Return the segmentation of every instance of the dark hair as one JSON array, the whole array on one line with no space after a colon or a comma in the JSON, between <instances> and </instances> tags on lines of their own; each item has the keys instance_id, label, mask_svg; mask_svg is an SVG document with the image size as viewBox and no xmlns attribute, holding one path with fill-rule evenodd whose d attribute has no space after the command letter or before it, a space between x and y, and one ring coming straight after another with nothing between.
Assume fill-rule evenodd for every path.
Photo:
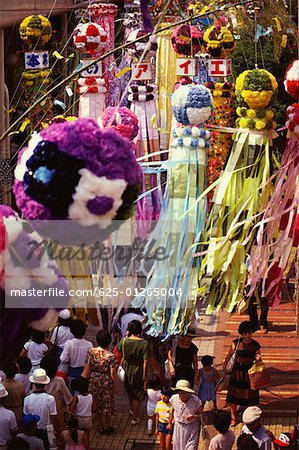
<instances>
[{"instance_id":1,"label":"dark hair","mask_svg":"<svg viewBox=\"0 0 299 450\"><path fill-rule=\"evenodd\" d=\"M79 319L76 319L75 321L74 319L70 326L70 330L76 339L77 338L83 338L84 335L86 330L86 327L83 321Z\"/></svg>"},{"instance_id":2,"label":"dark hair","mask_svg":"<svg viewBox=\"0 0 299 450\"><path fill-rule=\"evenodd\" d=\"M76 445L78 442L78 430L77 432L78 425L78 421L76 417L72 415L65 420L67 429L71 431L71 437L72 439L75 443Z\"/></svg>"},{"instance_id":3,"label":"dark hair","mask_svg":"<svg viewBox=\"0 0 299 450\"><path fill-rule=\"evenodd\" d=\"M38 344L42 344L44 342L45 338L45 333L42 331L33 329L32 332L31 336L31 340Z\"/></svg>"},{"instance_id":4,"label":"dark hair","mask_svg":"<svg viewBox=\"0 0 299 450\"><path fill-rule=\"evenodd\" d=\"M28 357L24 356L25 357L20 357L17 359L17 363L19 367L20 373L24 374L28 374L31 370L32 366L31 360Z\"/></svg>"},{"instance_id":5,"label":"dark hair","mask_svg":"<svg viewBox=\"0 0 299 450\"><path fill-rule=\"evenodd\" d=\"M55 364L56 360L48 359L44 358L46 359L42 359L40 366L42 368L46 371L46 373L49 377L51 379L55 377L57 370L57 365Z\"/></svg>"},{"instance_id":6,"label":"dark hair","mask_svg":"<svg viewBox=\"0 0 299 450\"><path fill-rule=\"evenodd\" d=\"M213 357L209 355L206 355L201 358L201 360L202 366L205 367L212 366L213 364L214 357L213 359Z\"/></svg>"},{"instance_id":7,"label":"dark hair","mask_svg":"<svg viewBox=\"0 0 299 450\"><path fill-rule=\"evenodd\" d=\"M247 434L245 433L240 435L237 441L237 449L240 450L258 450L259 448L258 444L257 443L250 434Z\"/></svg>"},{"instance_id":8,"label":"dark hair","mask_svg":"<svg viewBox=\"0 0 299 450\"><path fill-rule=\"evenodd\" d=\"M58 325L70 327L72 322L73 322L73 320L70 316L68 319L64 319L60 317L58 317Z\"/></svg>"},{"instance_id":9,"label":"dark hair","mask_svg":"<svg viewBox=\"0 0 299 450\"><path fill-rule=\"evenodd\" d=\"M159 389L161 386L161 381L159 377L158 376L154 376L150 378L149 379L147 385L148 388L151 389Z\"/></svg>"},{"instance_id":10,"label":"dark hair","mask_svg":"<svg viewBox=\"0 0 299 450\"><path fill-rule=\"evenodd\" d=\"M73 379L72 388L73 389L77 391L82 395L88 392L89 382L89 380L83 377L79 377L78 379L74 380Z\"/></svg>"},{"instance_id":11,"label":"dark hair","mask_svg":"<svg viewBox=\"0 0 299 450\"><path fill-rule=\"evenodd\" d=\"M101 330L97 333L96 338L98 345L104 348L108 348L111 342L111 337L110 333L105 330Z\"/></svg>"},{"instance_id":12,"label":"dark hair","mask_svg":"<svg viewBox=\"0 0 299 450\"><path fill-rule=\"evenodd\" d=\"M171 397L173 393L173 391L167 386L163 386L161 390L161 394L166 396Z\"/></svg>"},{"instance_id":13,"label":"dark hair","mask_svg":"<svg viewBox=\"0 0 299 450\"><path fill-rule=\"evenodd\" d=\"M142 333L142 325L140 321L138 320L132 320L128 325L128 331L130 336L133 335L140 336Z\"/></svg>"},{"instance_id":14,"label":"dark hair","mask_svg":"<svg viewBox=\"0 0 299 450\"><path fill-rule=\"evenodd\" d=\"M223 434L227 432L230 426L231 420L231 416L228 411L224 410L220 410L215 413L213 424L216 429L219 433Z\"/></svg>"},{"instance_id":15,"label":"dark hair","mask_svg":"<svg viewBox=\"0 0 299 450\"><path fill-rule=\"evenodd\" d=\"M9 379L13 379L17 372L18 371L17 366L15 363L11 363L7 365L3 368L4 373L5 373L7 378Z\"/></svg>"},{"instance_id":16,"label":"dark hair","mask_svg":"<svg viewBox=\"0 0 299 450\"><path fill-rule=\"evenodd\" d=\"M242 322L241 322L238 329L238 333L241 335L248 332L252 332L252 334L255 330L254 325L251 321L244 321Z\"/></svg>"},{"instance_id":17,"label":"dark hair","mask_svg":"<svg viewBox=\"0 0 299 450\"><path fill-rule=\"evenodd\" d=\"M33 383L37 389L44 389L45 387L45 385L44 384L34 383Z\"/></svg>"}]
</instances>

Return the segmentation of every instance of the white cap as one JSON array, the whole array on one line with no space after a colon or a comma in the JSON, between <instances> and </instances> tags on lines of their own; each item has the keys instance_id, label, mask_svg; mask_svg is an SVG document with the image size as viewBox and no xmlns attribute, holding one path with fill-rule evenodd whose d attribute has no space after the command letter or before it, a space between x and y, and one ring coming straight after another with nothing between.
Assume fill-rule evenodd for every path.
<instances>
[{"instance_id":1,"label":"white cap","mask_svg":"<svg viewBox=\"0 0 299 450\"><path fill-rule=\"evenodd\" d=\"M70 318L70 311L68 309L64 309L58 313L58 317L62 319L66 319L65 320Z\"/></svg>"},{"instance_id":2,"label":"white cap","mask_svg":"<svg viewBox=\"0 0 299 450\"><path fill-rule=\"evenodd\" d=\"M256 420L260 418L262 414L262 410L257 406L250 406L252 407L248 407L244 412L242 418L243 423L246 424L250 424L254 422Z\"/></svg>"},{"instance_id":3,"label":"white cap","mask_svg":"<svg viewBox=\"0 0 299 450\"><path fill-rule=\"evenodd\" d=\"M0 384L0 398L3 398L7 396L8 394L8 392L5 387L1 382Z\"/></svg>"}]
</instances>

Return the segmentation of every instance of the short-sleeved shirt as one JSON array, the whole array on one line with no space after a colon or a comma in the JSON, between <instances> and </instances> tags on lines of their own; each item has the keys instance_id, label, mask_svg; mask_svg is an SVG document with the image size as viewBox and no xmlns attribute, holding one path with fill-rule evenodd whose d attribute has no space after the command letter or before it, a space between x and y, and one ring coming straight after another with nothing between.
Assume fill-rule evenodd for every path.
<instances>
[{"instance_id":1,"label":"short-sleeved shirt","mask_svg":"<svg viewBox=\"0 0 299 450\"><path fill-rule=\"evenodd\" d=\"M197 346L193 343L192 342L189 348L182 348L177 345L176 350L175 361L175 365L177 365L183 367L189 367L193 366L194 356L197 354L198 350Z\"/></svg>"},{"instance_id":2,"label":"short-sleeved shirt","mask_svg":"<svg viewBox=\"0 0 299 450\"><path fill-rule=\"evenodd\" d=\"M186 420L188 416L197 414L198 411L202 403L196 395L192 394L190 396L186 403L182 402L179 396L179 394L175 394L170 398L170 402L174 409L174 417L176 422L187 424L197 421L199 419L195 418L190 420Z\"/></svg>"},{"instance_id":3,"label":"short-sleeved shirt","mask_svg":"<svg viewBox=\"0 0 299 450\"><path fill-rule=\"evenodd\" d=\"M29 341L24 344L24 348L28 353L28 358L31 360L32 366L37 366L40 364L41 360L48 349L47 345L45 343L37 344L37 343L33 341Z\"/></svg>"},{"instance_id":4,"label":"short-sleeved shirt","mask_svg":"<svg viewBox=\"0 0 299 450\"><path fill-rule=\"evenodd\" d=\"M17 431L17 424L15 414L11 411L2 406L0 406L0 446L4 446L8 443L7 442L11 437L11 433Z\"/></svg>"},{"instance_id":5,"label":"short-sleeved shirt","mask_svg":"<svg viewBox=\"0 0 299 450\"><path fill-rule=\"evenodd\" d=\"M84 366L88 350L92 348L93 346L91 342L85 339L81 339L73 338L65 343L64 349L60 357L61 363L68 363L70 367L76 368Z\"/></svg>"},{"instance_id":6,"label":"short-sleeved shirt","mask_svg":"<svg viewBox=\"0 0 299 450\"><path fill-rule=\"evenodd\" d=\"M61 348L64 348L66 342L74 338L73 334L71 332L69 327L63 325L59 325L54 328L50 339L51 342Z\"/></svg>"},{"instance_id":7,"label":"short-sleeved shirt","mask_svg":"<svg viewBox=\"0 0 299 450\"><path fill-rule=\"evenodd\" d=\"M259 447L259 449L264 450L271 450L272 448L272 440L268 433L267 432L264 426L261 425L253 434L246 425L244 425L241 432L243 433L250 434L252 437L257 443Z\"/></svg>"},{"instance_id":8,"label":"short-sleeved shirt","mask_svg":"<svg viewBox=\"0 0 299 450\"><path fill-rule=\"evenodd\" d=\"M169 420L171 412L173 409L173 407L169 401L167 404L163 401L161 400L156 404L155 414L157 414L159 418L159 422L164 423L169 423Z\"/></svg>"},{"instance_id":9,"label":"short-sleeved shirt","mask_svg":"<svg viewBox=\"0 0 299 450\"><path fill-rule=\"evenodd\" d=\"M209 446L209 450L231 450L233 446L235 438L235 436L232 430L228 430L226 433L222 434L218 434L212 438L212 439Z\"/></svg>"},{"instance_id":10,"label":"short-sleeved shirt","mask_svg":"<svg viewBox=\"0 0 299 450\"><path fill-rule=\"evenodd\" d=\"M40 416L40 420L37 424L37 429L46 429L47 425L50 425L50 415L57 415L56 402L54 396L50 395L45 392L35 392L25 397L24 402L24 406L23 410L24 414L29 414L36 415Z\"/></svg>"}]
</instances>

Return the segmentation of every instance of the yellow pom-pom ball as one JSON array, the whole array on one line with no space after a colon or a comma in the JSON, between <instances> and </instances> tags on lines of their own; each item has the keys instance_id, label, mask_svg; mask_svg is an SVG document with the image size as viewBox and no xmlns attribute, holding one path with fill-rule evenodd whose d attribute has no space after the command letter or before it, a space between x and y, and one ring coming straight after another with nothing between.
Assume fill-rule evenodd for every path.
<instances>
[{"instance_id":1,"label":"yellow pom-pom ball","mask_svg":"<svg viewBox=\"0 0 299 450\"><path fill-rule=\"evenodd\" d=\"M251 118L252 119L256 117L256 113L253 109L249 109L248 111L247 109L247 117Z\"/></svg>"},{"instance_id":2,"label":"yellow pom-pom ball","mask_svg":"<svg viewBox=\"0 0 299 450\"><path fill-rule=\"evenodd\" d=\"M245 118L241 118L239 122L240 127L242 128L246 128L247 126L248 120Z\"/></svg>"},{"instance_id":3,"label":"yellow pom-pom ball","mask_svg":"<svg viewBox=\"0 0 299 450\"><path fill-rule=\"evenodd\" d=\"M265 128L266 124L263 120L257 120L255 123L255 125L256 129L261 130Z\"/></svg>"},{"instance_id":4,"label":"yellow pom-pom ball","mask_svg":"<svg viewBox=\"0 0 299 450\"><path fill-rule=\"evenodd\" d=\"M266 110L266 117L265 115L266 120L270 120L273 119L274 115L274 112L272 110L268 110L267 112Z\"/></svg>"}]
</instances>

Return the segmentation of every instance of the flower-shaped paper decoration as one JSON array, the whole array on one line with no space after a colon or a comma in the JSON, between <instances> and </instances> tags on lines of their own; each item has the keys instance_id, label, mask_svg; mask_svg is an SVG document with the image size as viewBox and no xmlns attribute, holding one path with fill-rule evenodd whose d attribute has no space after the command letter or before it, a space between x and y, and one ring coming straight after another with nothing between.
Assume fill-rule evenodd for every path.
<instances>
[{"instance_id":1,"label":"flower-shaped paper decoration","mask_svg":"<svg viewBox=\"0 0 299 450\"><path fill-rule=\"evenodd\" d=\"M209 89L202 85L182 85L174 92L171 99L172 111L175 118L178 122L184 125L197 125L202 124L209 119L213 111L212 106L213 101L211 93Z\"/></svg>"},{"instance_id":2,"label":"flower-shaped paper decoration","mask_svg":"<svg viewBox=\"0 0 299 450\"><path fill-rule=\"evenodd\" d=\"M299 60L295 60L289 65L285 74L285 76L284 85L286 90L295 100L299 100Z\"/></svg>"},{"instance_id":3,"label":"flower-shaped paper decoration","mask_svg":"<svg viewBox=\"0 0 299 450\"><path fill-rule=\"evenodd\" d=\"M107 34L105 30L99 25L95 23L87 23L83 24L80 24L75 28L73 37L74 43L76 47L81 53L86 54L94 55L96 53L103 53L107 46Z\"/></svg>"}]
</instances>

